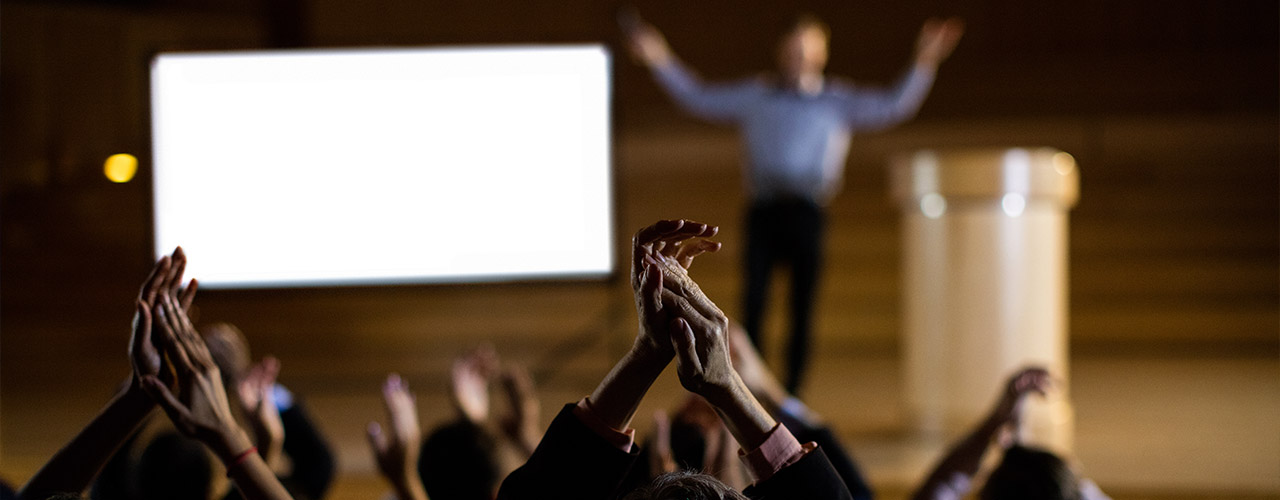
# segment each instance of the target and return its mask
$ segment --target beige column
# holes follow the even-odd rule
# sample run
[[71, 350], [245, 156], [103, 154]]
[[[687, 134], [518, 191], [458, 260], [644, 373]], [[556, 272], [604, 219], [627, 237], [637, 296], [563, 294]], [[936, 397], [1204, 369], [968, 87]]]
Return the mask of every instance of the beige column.
[[1007, 376], [1030, 363], [1045, 366], [1062, 382], [1055, 396], [1028, 404], [1023, 415], [1025, 442], [1069, 453], [1072, 446], [1072, 413], [1068, 397], [1067, 306], [1067, 212], [1078, 199], [1078, 172], [1072, 156], [1049, 147], [924, 150], [897, 158], [891, 168], [892, 193], [902, 206], [903, 338], [905, 398], [916, 431], [935, 437], [953, 437], [978, 422], [993, 405]]

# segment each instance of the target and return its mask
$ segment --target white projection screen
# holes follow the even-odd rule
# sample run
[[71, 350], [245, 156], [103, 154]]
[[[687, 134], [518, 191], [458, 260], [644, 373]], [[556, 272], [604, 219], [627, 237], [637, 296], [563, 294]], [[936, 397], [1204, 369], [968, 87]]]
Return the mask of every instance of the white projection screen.
[[161, 256], [181, 244], [191, 259], [187, 275], [212, 288], [278, 287], [603, 278], [614, 269], [610, 126], [610, 60], [603, 46], [588, 45], [160, 54], [151, 63], [155, 252]]

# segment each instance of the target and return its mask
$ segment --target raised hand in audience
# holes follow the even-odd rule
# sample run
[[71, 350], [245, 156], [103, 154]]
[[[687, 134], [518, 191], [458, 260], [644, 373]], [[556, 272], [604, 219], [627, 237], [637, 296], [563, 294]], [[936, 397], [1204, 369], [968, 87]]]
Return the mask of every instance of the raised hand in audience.
[[80, 494], [88, 487], [117, 450], [141, 425], [155, 405], [140, 385], [142, 378], [149, 376], [172, 382], [173, 377], [153, 339], [152, 311], [159, 296], [166, 294], [176, 295], [182, 308], [189, 308], [195, 294], [197, 285], [195, 280], [184, 290], [181, 285], [186, 259], [182, 249], [178, 247], [171, 256], [162, 257], [155, 265], [142, 285], [135, 304], [132, 333], [129, 343], [129, 357], [133, 370], [127, 384], [85, 428], [47, 462], [21, 489], [21, 498], [46, 498], [56, 493]]
[[393, 373], [387, 377], [382, 390], [389, 426], [387, 432], [376, 422], [370, 422], [367, 431], [370, 445], [380, 472], [392, 485], [399, 500], [427, 500], [427, 495], [417, 469], [422, 436], [417, 412], [415, 396], [409, 391], [407, 383], [398, 375]]
[[509, 414], [502, 419], [501, 426], [504, 433], [520, 450], [526, 458], [531, 455], [539, 440], [541, 431], [539, 423], [541, 408], [532, 377], [523, 365], [509, 365], [501, 375], [502, 384], [508, 400]]
[[985, 454], [990, 446], [1008, 426], [1016, 423], [1021, 408], [1027, 396], [1032, 393], [1045, 394], [1051, 383], [1051, 378], [1045, 369], [1038, 367], [1030, 367], [1021, 370], [1010, 377], [1006, 383], [999, 399], [988, 416], [972, 431], [952, 448], [933, 470], [915, 493], [912, 499], [925, 500], [962, 497], [971, 488], [973, 478], [978, 472]]
[[171, 293], [162, 293], [157, 297], [151, 320], [160, 332], [159, 341], [169, 363], [173, 366], [176, 380], [174, 389], [152, 374], [142, 377], [143, 387], [164, 410], [177, 429], [185, 435], [200, 441], [212, 450], [227, 468], [227, 473], [247, 500], [267, 499], [278, 500], [291, 498], [253, 445], [246, 432], [238, 426], [232, 414], [219, 371], [202, 339], [191, 323], [177, 296]]
[[274, 388], [280, 369], [280, 363], [276, 358], [268, 356], [248, 370], [238, 384], [238, 395], [250, 424], [254, 428], [255, 444], [263, 458], [274, 471], [280, 472], [283, 467], [283, 448], [285, 437], [285, 431], [278, 406], [277, 407]]
[[490, 419], [490, 405], [489, 384], [496, 374], [499, 364], [498, 357], [492, 346], [486, 345], [477, 348], [455, 359], [451, 369], [451, 386], [454, 403], [461, 415], [476, 425], [483, 425]]

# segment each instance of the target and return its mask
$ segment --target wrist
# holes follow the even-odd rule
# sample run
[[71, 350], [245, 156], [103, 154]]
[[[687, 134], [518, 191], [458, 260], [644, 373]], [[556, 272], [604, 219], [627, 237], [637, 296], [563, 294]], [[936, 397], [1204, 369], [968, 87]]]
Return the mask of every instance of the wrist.
[[124, 389], [117, 397], [121, 403], [141, 411], [149, 412], [152, 408], [156, 406], [155, 402], [143, 387], [140, 378], [135, 375], [131, 377]]
[[247, 450], [254, 448], [254, 445], [245, 432], [237, 427], [234, 427], [223, 432], [217, 434], [205, 444], [210, 447], [223, 464], [229, 466]]
[[642, 366], [658, 366], [665, 368], [674, 358], [674, 350], [669, 346], [664, 346], [658, 345], [650, 336], [641, 336], [634, 342], [632, 347], [624, 359], [627, 363]]

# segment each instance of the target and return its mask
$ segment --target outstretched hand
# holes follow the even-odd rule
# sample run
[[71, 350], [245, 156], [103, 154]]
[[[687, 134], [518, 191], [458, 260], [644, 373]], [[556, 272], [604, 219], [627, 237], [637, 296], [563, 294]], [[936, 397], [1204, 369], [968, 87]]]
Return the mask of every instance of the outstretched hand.
[[426, 495], [420, 477], [416, 469], [421, 446], [421, 430], [418, 418], [415, 397], [409, 390], [407, 384], [398, 374], [392, 373], [387, 378], [382, 389], [384, 401], [389, 423], [389, 433], [384, 433], [383, 428], [376, 422], [370, 422], [367, 431], [369, 442], [379, 469], [397, 491], [397, 495], [400, 500], [426, 500]]
[[492, 346], [486, 345], [477, 348], [455, 359], [451, 369], [451, 387], [455, 405], [463, 417], [477, 425], [484, 425], [490, 418], [490, 405], [489, 384], [496, 374], [499, 363], [498, 357]]
[[671, 51], [664, 37], [655, 27], [641, 19], [635, 9], [626, 9], [618, 13], [619, 26], [622, 31], [632, 57], [646, 66], [653, 67], [665, 65], [671, 58]]
[[659, 354], [669, 360], [673, 353], [669, 330], [671, 317], [664, 313], [663, 290], [696, 287], [685, 271], [700, 254], [718, 251], [721, 244], [706, 239], [718, 233], [718, 227], [689, 220], [664, 220], [644, 228], [637, 232], [633, 239], [633, 249], [631, 263], [631, 279], [640, 325], [635, 347]]
[[276, 404], [274, 390], [280, 367], [279, 361], [273, 357], [267, 357], [249, 369], [239, 384], [238, 393], [244, 409], [253, 427], [257, 446], [265, 461], [274, 469], [279, 470], [283, 456], [284, 429], [279, 409]]
[[995, 423], [1006, 424], [1016, 423], [1017, 419], [1026, 396], [1034, 392], [1043, 396], [1050, 387], [1052, 382], [1048, 371], [1040, 367], [1029, 367], [1021, 370], [1010, 377], [1001, 396], [990, 417]]
[[502, 384], [508, 400], [509, 414], [502, 419], [501, 424], [503, 431], [521, 450], [527, 456], [532, 454], [541, 436], [540, 428], [538, 420], [541, 408], [532, 377], [523, 365], [511, 365], [501, 375]]
[[935, 67], [949, 57], [965, 30], [964, 20], [954, 17], [944, 20], [936, 18], [929, 19], [923, 26], [918, 37], [916, 48], [916, 64], [923, 64]]

